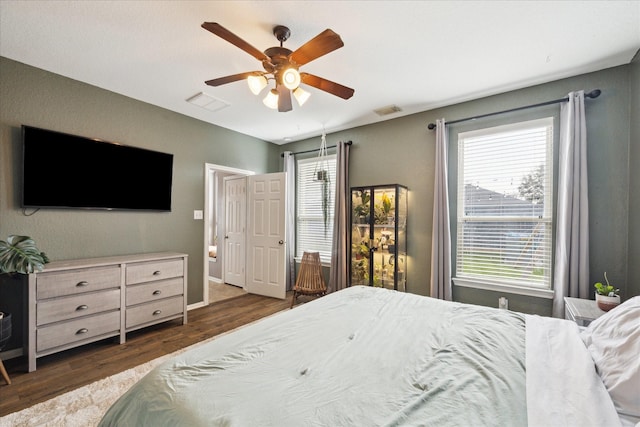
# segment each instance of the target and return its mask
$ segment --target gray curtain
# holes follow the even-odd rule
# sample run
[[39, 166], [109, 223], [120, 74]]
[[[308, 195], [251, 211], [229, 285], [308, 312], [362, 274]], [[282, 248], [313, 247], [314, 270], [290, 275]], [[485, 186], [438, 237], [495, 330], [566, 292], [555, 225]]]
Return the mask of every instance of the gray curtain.
[[293, 152], [287, 151], [284, 154], [284, 172], [286, 172], [286, 199], [285, 203], [286, 239], [285, 253], [286, 259], [286, 291], [292, 290], [295, 283], [295, 195], [295, 181], [296, 177], [295, 164], [295, 158]]
[[339, 142], [336, 146], [337, 153], [336, 164], [336, 181], [334, 214], [331, 265], [329, 277], [328, 292], [332, 292], [346, 288], [349, 284], [348, 269], [349, 243], [349, 219], [350, 212], [349, 208], [350, 202], [349, 177], [349, 158], [350, 144], [346, 142]]
[[569, 100], [561, 106], [559, 151], [558, 190], [554, 286], [553, 317], [564, 318], [564, 297], [589, 298], [591, 287], [589, 281], [589, 235], [587, 167], [587, 143], [584, 98], [584, 91], [568, 93]]
[[430, 296], [436, 298], [452, 301], [451, 276], [451, 242], [449, 212], [448, 173], [448, 137], [444, 119], [438, 119], [436, 123], [435, 169], [432, 238], [431, 269]]

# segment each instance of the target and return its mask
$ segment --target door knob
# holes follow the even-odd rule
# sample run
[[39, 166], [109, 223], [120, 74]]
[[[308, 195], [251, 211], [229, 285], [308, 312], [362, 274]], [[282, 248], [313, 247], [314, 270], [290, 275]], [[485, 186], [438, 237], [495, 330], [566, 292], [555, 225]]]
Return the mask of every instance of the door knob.
[[283, 243], [283, 240], [279, 240], [279, 244], [282, 245], [283, 245], [284, 241]]

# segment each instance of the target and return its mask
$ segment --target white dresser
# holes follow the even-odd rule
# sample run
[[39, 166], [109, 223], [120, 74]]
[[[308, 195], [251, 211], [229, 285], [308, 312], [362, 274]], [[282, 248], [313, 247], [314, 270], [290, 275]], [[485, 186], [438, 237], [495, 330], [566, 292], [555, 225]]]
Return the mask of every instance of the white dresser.
[[185, 325], [187, 321], [186, 299], [187, 291], [187, 254], [167, 252], [50, 262], [42, 272], [29, 274], [29, 307], [28, 356], [30, 372], [36, 369], [36, 358], [110, 337], [119, 337], [119, 342], [124, 344], [127, 332], [180, 317]]

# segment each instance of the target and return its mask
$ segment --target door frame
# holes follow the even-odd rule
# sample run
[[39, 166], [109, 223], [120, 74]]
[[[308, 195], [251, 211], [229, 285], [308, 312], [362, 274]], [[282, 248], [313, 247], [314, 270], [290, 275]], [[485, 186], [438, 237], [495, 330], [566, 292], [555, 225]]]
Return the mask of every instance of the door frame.
[[[205, 306], [209, 305], [209, 255], [208, 257], [209, 244], [208, 237], [211, 230], [211, 224], [208, 222], [211, 214], [212, 196], [212, 185], [211, 180], [215, 172], [222, 172], [235, 174], [241, 176], [255, 175], [254, 171], [247, 170], [209, 163], [205, 163], [204, 172], [204, 198], [203, 227], [204, 238], [203, 241], [203, 256], [204, 262], [203, 275], [203, 296], [202, 303], [197, 306]], [[217, 197], [224, 197], [224, 194], [216, 194]], [[224, 274], [222, 278], [224, 281]]]

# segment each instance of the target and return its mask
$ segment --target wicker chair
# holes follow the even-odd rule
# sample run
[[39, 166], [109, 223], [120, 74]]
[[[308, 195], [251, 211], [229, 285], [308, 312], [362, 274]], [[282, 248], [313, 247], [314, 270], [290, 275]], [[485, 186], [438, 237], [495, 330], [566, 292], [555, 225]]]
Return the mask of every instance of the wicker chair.
[[294, 306], [296, 299], [299, 295], [320, 296], [326, 295], [327, 287], [323, 277], [322, 268], [320, 257], [318, 252], [304, 252], [295, 285], [294, 286], [291, 308]]

